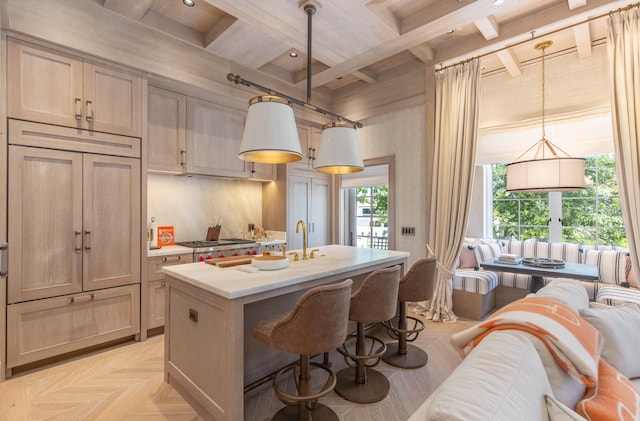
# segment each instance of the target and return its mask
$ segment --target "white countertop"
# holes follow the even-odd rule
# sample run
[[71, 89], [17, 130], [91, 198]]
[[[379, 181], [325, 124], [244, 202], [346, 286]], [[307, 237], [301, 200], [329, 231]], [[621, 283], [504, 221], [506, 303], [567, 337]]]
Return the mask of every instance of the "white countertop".
[[285, 244], [286, 242], [285, 240], [277, 239], [274, 239], [270, 240], [257, 240], [258, 245], [263, 246], [274, 245], [281, 244]]
[[147, 257], [153, 257], [171, 255], [189, 254], [193, 253], [193, 248], [176, 245], [170, 246], [164, 246], [159, 249], [151, 250], [147, 250]]
[[271, 271], [260, 271], [256, 273], [249, 273], [238, 270], [237, 267], [221, 268], [202, 262], [164, 267], [163, 272], [171, 276], [213, 293], [229, 299], [233, 299], [316, 279], [368, 267], [374, 264], [379, 264], [409, 257], [409, 252], [361, 248], [337, 245], [319, 247], [320, 252], [316, 252], [316, 258], [295, 262], [291, 259], [287, 268]]

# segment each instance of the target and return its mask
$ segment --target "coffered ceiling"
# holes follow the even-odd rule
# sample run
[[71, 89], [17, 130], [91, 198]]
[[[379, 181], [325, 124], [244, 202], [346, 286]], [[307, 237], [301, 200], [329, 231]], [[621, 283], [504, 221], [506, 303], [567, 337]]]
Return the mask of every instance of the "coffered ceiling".
[[326, 95], [340, 91], [356, 92], [377, 83], [400, 77], [428, 64], [434, 66], [447, 65], [470, 57], [482, 56], [483, 72], [494, 72], [505, 68], [514, 78], [520, 74], [523, 64], [541, 54], [532, 47], [543, 39], [555, 42], [547, 54], [576, 50], [580, 56], [589, 56], [593, 43], [606, 38], [606, 13], [633, 3], [628, 1], [578, 0], [503, 0], [502, 4], [489, 0], [197, 0], [193, 7], [184, 6], [182, 0], [84, 0], [96, 3], [109, 10], [176, 37], [240, 65], [299, 88], [306, 85], [308, 18], [302, 6], [312, 1], [318, 8], [312, 19], [312, 87]]

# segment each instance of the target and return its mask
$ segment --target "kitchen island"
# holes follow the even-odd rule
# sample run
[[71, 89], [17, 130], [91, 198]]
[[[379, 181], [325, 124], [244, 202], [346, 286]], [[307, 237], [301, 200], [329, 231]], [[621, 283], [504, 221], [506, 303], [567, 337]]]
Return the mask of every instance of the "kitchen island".
[[348, 278], [354, 279], [354, 288], [369, 273], [375, 270], [396, 265], [402, 265], [402, 274], [407, 269], [409, 252], [369, 249], [333, 245], [321, 247], [315, 259], [291, 261], [285, 269], [252, 273], [243, 272], [236, 267], [220, 268], [202, 262], [168, 267], [162, 270], [167, 274], [165, 344], [165, 378], [205, 419], [226, 420], [243, 420], [245, 386], [296, 360], [297, 356], [272, 349], [254, 338], [251, 332], [253, 324], [257, 321], [291, 309], [300, 296], [308, 289], [319, 285], [338, 282]]

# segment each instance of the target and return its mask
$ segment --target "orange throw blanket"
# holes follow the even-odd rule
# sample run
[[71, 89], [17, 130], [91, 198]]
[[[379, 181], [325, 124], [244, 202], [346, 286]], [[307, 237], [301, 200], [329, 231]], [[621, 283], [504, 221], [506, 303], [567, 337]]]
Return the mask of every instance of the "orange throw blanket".
[[598, 366], [600, 358], [602, 342], [598, 331], [570, 307], [557, 301], [544, 298], [532, 297], [516, 301], [502, 308], [492, 315], [489, 319], [461, 332], [454, 334], [451, 340], [453, 345], [460, 349], [463, 356], [467, 355], [485, 337], [495, 330], [516, 330], [528, 332], [541, 340], [548, 348], [555, 359], [562, 368], [587, 386], [592, 387], [596, 386], [598, 375]]

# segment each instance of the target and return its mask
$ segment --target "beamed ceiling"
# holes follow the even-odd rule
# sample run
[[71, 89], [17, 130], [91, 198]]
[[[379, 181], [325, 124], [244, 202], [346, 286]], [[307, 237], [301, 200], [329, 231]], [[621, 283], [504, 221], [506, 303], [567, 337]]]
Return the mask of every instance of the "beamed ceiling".
[[[547, 54], [576, 50], [581, 57], [589, 56], [593, 44], [606, 38], [606, 13], [634, 3], [630, 1], [575, 0], [505, 0], [499, 5], [490, 0], [312, 0], [318, 7], [312, 18], [312, 90], [328, 97], [345, 92], [354, 93], [390, 79], [399, 78], [428, 64], [434, 66], [448, 65], [475, 56], [482, 56], [483, 73], [505, 69], [515, 78], [522, 72], [522, 64], [540, 56], [533, 46], [542, 39], [555, 42]], [[195, 7], [187, 7], [179, 0], [86, 0], [155, 29], [171, 35], [264, 76], [299, 89], [306, 87], [307, 49], [307, 16], [302, 6], [311, 0], [195, 0]], [[291, 58], [289, 53], [297, 53], [297, 58]]]

